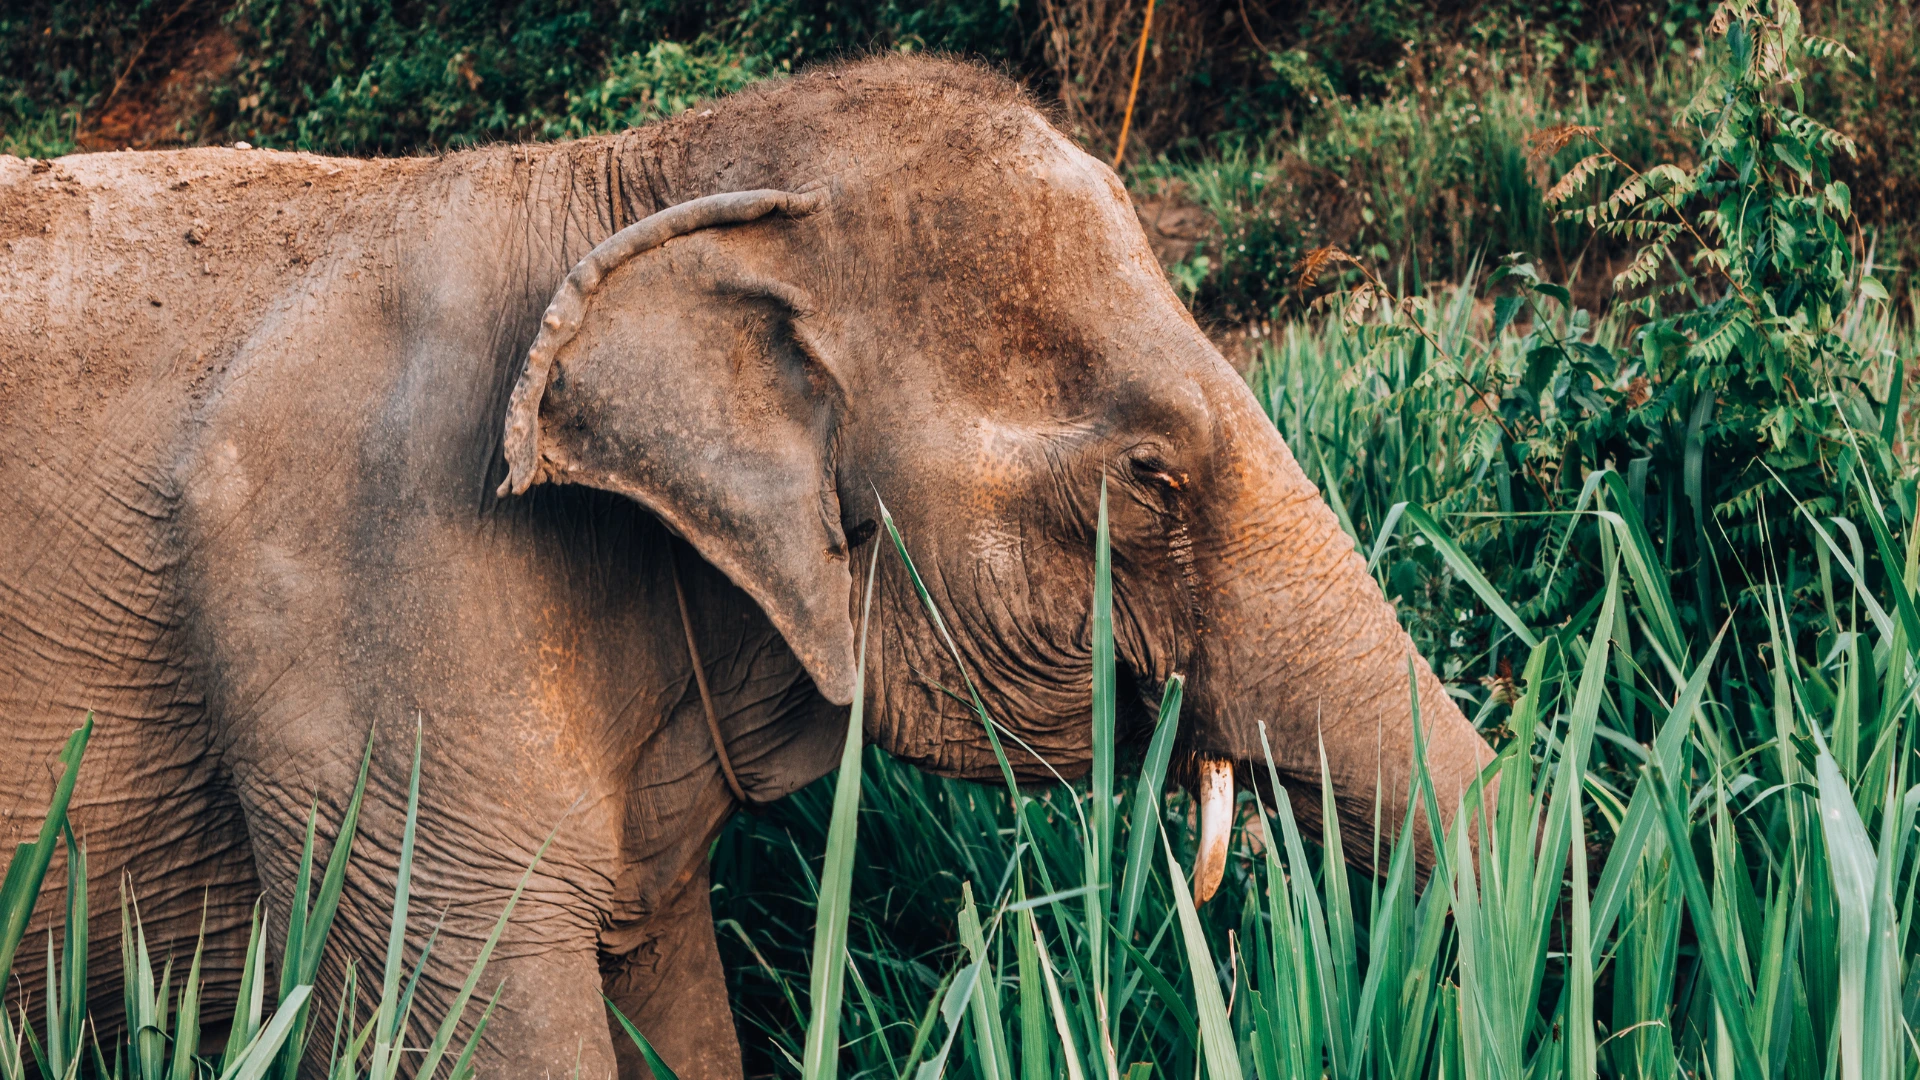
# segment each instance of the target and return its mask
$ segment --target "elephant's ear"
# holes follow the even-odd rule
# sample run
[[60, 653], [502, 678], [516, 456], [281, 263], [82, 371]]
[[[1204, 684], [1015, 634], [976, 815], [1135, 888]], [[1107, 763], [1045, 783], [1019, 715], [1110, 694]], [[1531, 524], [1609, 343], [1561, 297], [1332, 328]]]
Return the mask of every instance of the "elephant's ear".
[[760, 605], [829, 700], [844, 705], [853, 698], [854, 644], [849, 602], [852, 585], [834, 480], [831, 443], [838, 398], [831, 378], [798, 341], [799, 292], [787, 283], [793, 226], [782, 220], [814, 211], [822, 192], [753, 191], [702, 198], [661, 211], [603, 242], [574, 269], [549, 307], [509, 406], [504, 450], [510, 471], [499, 494], [520, 493], [541, 480], [584, 484], [625, 494], [649, 508]]

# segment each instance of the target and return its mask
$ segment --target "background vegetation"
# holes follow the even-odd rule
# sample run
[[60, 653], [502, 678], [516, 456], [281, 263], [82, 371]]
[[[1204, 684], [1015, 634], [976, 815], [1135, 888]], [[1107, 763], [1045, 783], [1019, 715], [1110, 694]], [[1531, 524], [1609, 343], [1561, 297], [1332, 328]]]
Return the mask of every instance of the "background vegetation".
[[[1393, 821], [1364, 855], [1247, 804], [1223, 892], [1195, 912], [1178, 881], [1191, 844], [1185, 795], [1162, 798], [1150, 732], [1118, 733], [1092, 717], [1099, 767], [1088, 784], [1035, 793], [940, 781], [854, 747], [837, 776], [729, 829], [715, 847], [715, 912], [753, 1074], [1179, 1076], [1914, 1076], [1920, 1001], [1911, 845], [1920, 621], [1911, 364], [1920, 39], [1908, 4], [1450, 4], [1365, 0], [1314, 8], [1237, 1], [1159, 5], [1124, 170], [1173, 280], [1216, 331], [1463, 708], [1502, 750], [1502, 804], [1475, 865], [1458, 851], [1417, 881]], [[235, 140], [354, 153], [402, 153], [609, 130], [822, 58], [875, 48], [959, 50], [1012, 68], [1094, 152], [1113, 153], [1143, 5], [1074, 0], [910, 4], [332, 0], [29, 0], [0, 14], [0, 139], [15, 153]], [[380, 1071], [396, 997], [341, 1068]], [[85, 1069], [143, 1053], [138, 1034], [108, 1035]], [[84, 1017], [70, 1010], [44, 1043], [73, 1047]], [[136, 974], [128, 1008], [169, 997]], [[1155, 732], [1176, 730], [1177, 694]]]
[[[1693, 145], [1679, 114], [1697, 88], [1709, 6], [1694, 0], [1352, 0], [1317, 6], [1282, 0], [1174, 0], [1157, 6], [1129, 148], [1130, 173], [1202, 310], [1226, 324], [1262, 319], [1292, 299], [1286, 270], [1305, 251], [1328, 242], [1393, 263], [1395, 274], [1458, 281], [1477, 258], [1525, 250], [1597, 305], [1599, 286], [1625, 256], [1623, 245], [1552, 222], [1524, 144], [1526, 133], [1562, 121], [1609, 124], [1614, 145], [1633, 160], [1671, 159]], [[436, 0], [19, 0], [0, 11], [0, 150], [47, 155], [73, 149], [240, 141], [344, 153], [413, 153], [503, 139], [552, 138], [639, 123], [750, 79], [873, 49], [949, 50], [1003, 65], [1027, 81], [1094, 152], [1111, 157], [1121, 124], [1144, 4], [1117, 0]], [[1883, 265], [1910, 264], [1920, 187], [1920, 44], [1910, 3], [1817, 1], [1804, 11], [1808, 30], [1848, 42], [1854, 54], [1805, 69], [1806, 109], [1852, 139], [1859, 152], [1835, 163]]]

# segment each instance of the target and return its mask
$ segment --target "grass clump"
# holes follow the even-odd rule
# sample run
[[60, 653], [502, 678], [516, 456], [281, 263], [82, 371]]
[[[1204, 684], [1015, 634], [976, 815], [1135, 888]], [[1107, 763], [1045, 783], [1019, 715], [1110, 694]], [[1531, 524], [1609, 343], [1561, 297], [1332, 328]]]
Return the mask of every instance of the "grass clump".
[[[1825, 658], [1795, 652], [1779, 634], [1784, 592], [1768, 583], [1771, 704], [1764, 728], [1711, 688], [1730, 647], [1753, 649], [1723, 632], [1698, 651], [1681, 637], [1660, 638], [1673, 663], [1651, 673], [1623, 663], [1673, 600], [1652, 565], [1634, 506], [1608, 484], [1591, 511], [1609, 536], [1599, 608], [1567, 626], [1517, 626], [1531, 642], [1516, 696], [1497, 705], [1504, 746], [1489, 774], [1500, 793], [1484, 813], [1469, 798], [1424, 882], [1412, 867], [1416, 819], [1436, 827], [1443, 814], [1418, 768], [1406, 821], [1378, 823], [1370, 854], [1353, 852], [1334, 828], [1303, 835], [1287, 800], [1268, 808], [1247, 799], [1226, 886], [1199, 912], [1185, 890], [1181, 853], [1190, 845], [1178, 798], [1163, 810], [1153, 753], [1132, 798], [1098, 766], [1120, 754], [1097, 721], [1093, 777], [1035, 794], [919, 777], [876, 755], [723, 841], [722, 861], [779, 833], [803, 868], [814, 841], [845, 853], [850, 839], [904, 837], [960, 884], [946, 943], [891, 930], [927, 917], [888, 910], [887, 896], [835, 893], [812, 913], [852, 932], [816, 933], [812, 964], [837, 947], [851, 994], [808, 996], [770, 957], [784, 956], [782, 922], [724, 925], [753, 955], [748, 1002], [777, 991], [789, 1015], [754, 1014], [775, 1048], [834, 1008], [847, 1035], [836, 1069], [881, 1076], [1245, 1076], [1828, 1075], [1829, 1062], [1862, 1061], [1860, 1075], [1905, 1076], [1916, 1066], [1905, 987], [1918, 944], [1911, 914], [1920, 865], [1913, 857], [1916, 656], [1904, 625], [1840, 616], [1855, 645]], [[720, 898], [722, 912], [808, 901], [755, 894]], [[1868, 592], [1841, 586], [1832, 610], [1866, 612]], [[1628, 725], [1630, 701], [1653, 713], [1647, 744]], [[1153, 740], [1179, 724], [1176, 682]], [[1334, 792], [1323, 784], [1318, 817], [1337, 822]], [[1841, 690], [1817, 701], [1800, 688], [1816, 678]], [[1907, 539], [1905, 565], [1920, 561], [1920, 536]], [[977, 815], [966, 836], [950, 828], [959, 814]], [[803, 1076], [834, 1075], [816, 1054]], [[865, 814], [845, 812], [857, 789]]]
[[[432, 936], [419, 947], [410, 972], [406, 962], [410, 880], [418, 819], [420, 764], [417, 735], [385, 958], [370, 1015], [364, 1015], [358, 960], [349, 960], [324, 1044], [313, 1044], [316, 983], [345, 882], [367, 783], [371, 744], [324, 866], [316, 863], [318, 807], [310, 815], [277, 968], [278, 988], [271, 988], [267, 915], [260, 903], [253, 910], [240, 983], [231, 1002], [205, 1003], [201, 975], [205, 929], [178, 984], [169, 942], [158, 943], [166, 961], [156, 966], [129, 882], [121, 882], [121, 983], [125, 1012], [119, 1030], [101, 1031], [86, 1007], [99, 982], [87, 969], [89, 933], [87, 859], [67, 820], [67, 808], [93, 725], [90, 716], [61, 753], [62, 770], [36, 842], [17, 848], [0, 889], [0, 986], [13, 982], [12, 966], [57, 848], [65, 845], [67, 876], [59, 948], [50, 928], [38, 1022], [28, 1008], [32, 988], [22, 987], [12, 1012], [0, 1006], [0, 1080], [121, 1080], [293, 1080], [307, 1061], [329, 1080], [392, 1080], [400, 1075], [472, 1080], [474, 1055], [498, 1001], [498, 988], [460, 1039], [480, 978], [534, 869], [531, 865], [506, 903], [446, 1015], [436, 1022], [417, 1010], [413, 993], [434, 945]], [[221, 1051], [203, 1050], [203, 1014], [231, 1014]], [[433, 1031], [426, 1047], [405, 1046], [408, 1031]]]

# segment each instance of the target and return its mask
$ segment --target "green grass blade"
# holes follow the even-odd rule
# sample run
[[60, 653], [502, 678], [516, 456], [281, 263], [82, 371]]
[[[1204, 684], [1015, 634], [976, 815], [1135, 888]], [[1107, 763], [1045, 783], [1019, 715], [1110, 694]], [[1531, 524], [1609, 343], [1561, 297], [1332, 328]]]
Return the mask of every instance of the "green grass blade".
[[1748, 1002], [1735, 975], [1713, 913], [1713, 906], [1693, 853], [1691, 836], [1684, 810], [1666, 778], [1667, 774], [1656, 758], [1645, 765], [1642, 784], [1652, 784], [1667, 834], [1668, 846], [1692, 919], [1702, 959], [1739, 1075], [1757, 1077], [1762, 1075], [1756, 1048], [1747, 1025]]
[[1037, 921], [1029, 921], [1052, 1016], [1059, 1050], [1065, 1061], [1067, 1080], [1085, 1080], [1078, 1048], [1044, 941], [1039, 932]]
[[[473, 1059], [484, 1038], [484, 1034], [498, 1006], [506, 985], [504, 979], [496, 987], [479, 1017], [460, 1054], [449, 1071], [449, 1080], [472, 1080], [474, 1073]], [[656, 1080], [672, 1074], [655, 1072]], [[424, 1070], [419, 1075], [427, 1075]]]
[[1368, 556], [1366, 567], [1368, 573], [1372, 574], [1387, 549], [1389, 543], [1397, 530], [1397, 526], [1410, 504], [1405, 501], [1393, 503], [1379, 526], [1379, 530]]
[[[1114, 844], [1115, 702], [1116, 685], [1111, 552], [1108, 524], [1107, 486], [1102, 477], [1095, 534], [1095, 567], [1092, 618], [1092, 765], [1090, 783], [1091, 842], [1085, 847], [1083, 882], [1095, 889], [1084, 898], [1088, 971], [1097, 996], [1105, 997], [1108, 987], [1108, 950], [1106, 926], [1113, 898], [1108, 892]], [[1112, 1023], [1104, 1002], [1098, 1006], [1103, 1022]]]
[[11, 977], [12, 962], [36, 903], [61, 830], [64, 826], [80, 763], [93, 729], [93, 718], [90, 712], [83, 725], [70, 736], [59, 757], [62, 770], [36, 841], [17, 848], [9, 863], [5, 878], [0, 880], [0, 986], [5, 986]]
[[1237, 1044], [1216, 973], [1216, 968], [1182, 871], [1163, 831], [1161, 839], [1186, 953], [1188, 969], [1192, 976], [1203, 1060], [1210, 1080], [1242, 1080]]
[[220, 1074], [222, 1080], [261, 1080], [271, 1067], [290, 1033], [295, 1019], [311, 993], [311, 986], [299, 986], [281, 1005], [272, 1019], [244, 1048], [236, 1064]]
[[392, 907], [370, 1068], [373, 1080], [385, 1080], [398, 1073], [400, 1049], [407, 1016], [399, 997], [400, 981], [404, 973], [404, 949], [410, 902], [411, 871], [417, 836], [421, 758], [421, 728], [416, 723], [416, 738], [409, 779], [405, 817], [396, 871], [395, 890]]
[[[1318, 892], [1313, 886], [1310, 868], [1291, 808], [1290, 798], [1277, 773], [1264, 722], [1260, 726], [1263, 752], [1282, 830], [1288, 865], [1298, 886], [1294, 893], [1302, 902], [1305, 935], [1302, 944], [1308, 970], [1302, 986], [1312, 996], [1319, 1023], [1317, 1034], [1333, 1052], [1343, 1054], [1349, 1042], [1345, 1013], [1340, 1008], [1326, 918]], [[1344, 874], [1344, 867], [1332, 871]]]
[[809, 983], [811, 1014], [807, 1028], [802, 1073], [805, 1080], [832, 1080], [837, 1075], [839, 1054], [838, 1030], [843, 987], [852, 869], [861, 786], [866, 641], [879, 548], [877, 544], [870, 562], [863, 608], [860, 646], [854, 692], [836, 787], [819, 895]]
[[935, 1019], [940, 1016], [940, 1006], [956, 974], [956, 969], [947, 972], [941, 979], [930, 996], [918, 1022], [909, 1051], [896, 1074], [896, 1080], [907, 1080], [908, 1071], [918, 1064], [930, 1040]]
[[1000, 1009], [999, 980], [979, 918], [970, 883], [963, 882], [958, 925], [961, 944], [981, 970], [969, 1004], [975, 1051], [978, 1055], [981, 1072], [990, 1080], [1012, 1080], [1012, 1063], [1009, 1056]]
[[1410, 505], [1405, 509], [1405, 517], [1423, 532], [1443, 557], [1449, 567], [1517, 637], [1531, 648], [1539, 644], [1539, 639], [1511, 607], [1458, 545], [1422, 507]]
[[1189, 1044], [1197, 1043], [1201, 1037], [1198, 1023], [1184, 1004], [1178, 992], [1159, 967], [1131, 943], [1123, 940], [1116, 942], [1135, 962], [1139, 974], [1167, 1011], [1171, 1020], [1176, 1024]]
[[677, 1080], [677, 1076], [659, 1056], [647, 1039], [624, 1013], [609, 999], [604, 999], [608, 1009], [625, 1033], [637, 1048], [652, 1073], [654, 1080]]
[[[1047, 1030], [1047, 1012], [1039, 969], [1039, 957], [1035, 944], [1039, 929], [1031, 907], [1015, 912], [1016, 956], [1018, 981], [1017, 988], [1020, 1016], [1021, 1080], [1045, 1080], [1050, 1075], [1049, 1034]], [[1024, 874], [1017, 874], [1018, 894], [1024, 897]]]
[[[1892, 902], [1890, 875], [1882, 866], [1859, 813], [1851, 789], [1832, 755], [1823, 751], [1815, 758], [1820, 815], [1838, 913], [1839, 1007], [1836, 1019], [1841, 1078], [1894, 1076], [1893, 1063], [1903, 1037], [1899, 1032], [1898, 943], [1891, 940]], [[1886, 845], [1891, 853], [1899, 812], [1885, 814]]]
[[1131, 940], [1152, 866], [1150, 854], [1151, 841], [1159, 832], [1159, 810], [1166, 773], [1178, 733], [1178, 724], [1185, 680], [1177, 674], [1170, 678], [1164, 691], [1157, 724], [1146, 753], [1136, 785], [1129, 820], [1129, 844], [1123, 871], [1117, 934], [1122, 939]]
[[201, 973], [206, 931], [206, 910], [203, 902], [203, 913], [189, 970], [182, 988], [176, 1021], [172, 1058], [166, 1073], [171, 1080], [198, 1080], [198, 1066], [195, 1059], [199, 1038], [199, 1013], [201, 990]]
[[[1659, 826], [1657, 802], [1652, 790], [1641, 783], [1636, 789], [1605, 865], [1592, 901], [1593, 925], [1589, 948], [1597, 952], [1609, 934], [1629, 890], [1633, 871], [1638, 867], [1648, 839]], [[1702, 699], [1727, 628], [1724, 624], [1674, 703], [1655, 738], [1653, 751], [1665, 768], [1677, 774], [1680, 768], [1680, 756], [1693, 716]]]
[[1607, 469], [1604, 481], [1613, 510], [1599, 512], [1602, 519], [1613, 525], [1617, 532], [1621, 551], [1638, 594], [1654, 614], [1653, 624], [1660, 632], [1664, 651], [1677, 662], [1684, 662], [1687, 646], [1678, 624], [1677, 608], [1668, 585], [1668, 576], [1657, 555], [1657, 550], [1645, 528], [1625, 480], [1615, 470]]
[[1877, 500], [1866, 487], [1860, 473], [1855, 472], [1856, 488], [1888, 578], [1888, 587], [1894, 598], [1896, 607], [1909, 647], [1920, 656], [1920, 611], [1917, 611], [1911, 591], [1895, 568], [1903, 566], [1904, 562], [1894, 551], [1888, 527]]
[[[259, 1032], [262, 1024], [262, 985], [266, 975], [266, 940], [263, 898], [254, 905], [240, 984], [235, 1000], [233, 1025], [223, 1054], [219, 1072], [224, 1074], [238, 1067], [243, 1053]], [[133, 970], [130, 952], [127, 970]], [[129, 1016], [135, 1006], [129, 1004]], [[128, 996], [131, 1002], [131, 982]]]
[[1594, 1020], [1594, 966], [1584, 822], [1580, 801], [1576, 796], [1559, 805], [1569, 820], [1572, 904], [1569, 934], [1567, 1029], [1568, 1045], [1568, 1073], [1571, 1080], [1590, 1080], [1597, 1076], [1597, 1054]]
[[[1352, 1037], [1354, 1024], [1359, 1020], [1357, 1012], [1357, 941], [1346, 862], [1330, 770], [1322, 733], [1317, 740], [1320, 767], [1322, 846], [1324, 856], [1321, 887], [1326, 903], [1328, 940], [1335, 995], [1325, 1003], [1329, 1010], [1338, 1010], [1342, 1028]], [[1349, 1057], [1351, 1043], [1340, 1047], [1336, 1062], [1336, 1075], [1351, 1075], [1360, 1065]]]
[[311, 909], [311, 883], [315, 852], [318, 817], [318, 801], [311, 805], [297, 871], [281, 967], [280, 1001], [299, 983], [301, 957], [304, 951], [303, 942]]
[[[77, 841], [70, 826], [63, 823], [62, 834], [68, 855], [67, 908], [63, 934], [63, 960], [57, 984], [49, 981], [49, 1024], [58, 1016], [64, 1044], [70, 1056], [77, 1060], [83, 1051], [83, 1033], [87, 1024], [89, 931], [88, 885], [89, 879], [87, 849]], [[56, 985], [60, 988], [58, 1002], [52, 995]]]
[[343, 893], [347, 866], [350, 859], [367, 785], [373, 746], [373, 732], [369, 731], [356, 783], [337, 834], [328, 856], [320, 887], [302, 934], [303, 953], [300, 957], [300, 983], [311, 984], [316, 977], [326, 942]]
[[937, 1080], [944, 1075], [946, 1064], [959, 1029], [961, 1017], [968, 1009], [981, 976], [982, 964], [974, 960], [963, 967], [947, 987], [939, 1012], [948, 1030], [940, 1048], [933, 1057], [920, 1064], [914, 1075], [914, 1080]]

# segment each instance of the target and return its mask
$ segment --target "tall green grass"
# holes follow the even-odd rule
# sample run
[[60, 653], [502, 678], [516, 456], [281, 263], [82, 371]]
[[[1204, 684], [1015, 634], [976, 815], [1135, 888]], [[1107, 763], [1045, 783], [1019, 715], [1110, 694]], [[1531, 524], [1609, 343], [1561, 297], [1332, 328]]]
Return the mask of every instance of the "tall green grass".
[[[777, 985], [794, 1018], [752, 1014], [776, 1048], [821, 1008], [842, 1013], [844, 1070], [860, 1076], [1330, 1077], [1503, 1076], [1909, 1077], [1920, 1065], [1911, 1030], [1920, 1006], [1913, 913], [1920, 863], [1909, 851], [1920, 787], [1909, 783], [1920, 672], [1909, 626], [1920, 544], [1866, 520], [1880, 566], [1894, 568], [1891, 599], [1841, 579], [1822, 600], [1836, 621], [1823, 652], [1779, 632], [1792, 597], [1773, 580], [1756, 584], [1776, 633], [1764, 643], [1717, 637], [1700, 649], [1677, 632], [1665, 579], [1625, 484], [1605, 475], [1585, 513], [1598, 521], [1606, 585], [1594, 608], [1557, 626], [1519, 625], [1531, 642], [1513, 699], [1481, 712], [1486, 728], [1507, 733], [1488, 778], [1498, 797], [1460, 813], [1425, 881], [1411, 860], [1416, 814], [1437, 825], [1446, 812], [1417, 768], [1406, 821], [1379, 823], [1365, 853], [1330, 829], [1303, 836], [1288, 804], [1247, 811], [1224, 888], [1195, 912], [1181, 870], [1191, 844], [1183, 796], [1159, 797], [1164, 757], [1151, 753], [1131, 799], [1121, 797], [1121, 742], [1095, 711], [1092, 778], [1036, 793], [929, 780], [873, 754], [840, 781], [826, 844], [874, 849], [871, 891], [832, 892], [811, 914], [855, 932], [813, 939], [842, 949], [853, 995], [810, 999], [778, 965], [781, 903], [721, 893], [722, 915], [756, 904], [775, 918], [759, 936], [737, 917], [722, 924], [754, 951], [749, 979]], [[824, 790], [804, 792], [778, 819], [744, 825], [721, 846], [723, 884], [743, 861], [771, 858], [776, 835], [804, 867]], [[1096, 557], [1096, 701], [1115, 692], [1098, 597], [1107, 586], [1104, 530]], [[952, 936], [892, 929], [946, 913], [930, 891], [950, 898]], [[1154, 738], [1178, 725], [1177, 682]], [[1319, 820], [1337, 822], [1335, 792], [1322, 787]], [[897, 878], [879, 863], [897, 852], [910, 864]], [[857, 822], [844, 808], [857, 789], [865, 812]], [[1762, 685], [1728, 679], [1743, 663]], [[1451, 543], [1429, 516], [1433, 547]]]
[[[61, 771], [39, 836], [15, 851], [0, 889], [0, 986], [12, 982], [12, 966], [58, 846], [67, 853], [66, 901], [58, 948], [50, 928], [43, 985], [19, 988], [11, 1013], [0, 1004], [0, 1080], [207, 1080], [290, 1080], [323, 1063], [325, 1080], [393, 1080], [400, 1075], [467, 1080], [475, 1075], [474, 1054], [498, 1003], [498, 986], [460, 1039], [480, 978], [534, 869], [531, 865], [507, 901], [453, 1001], [439, 1019], [422, 1014], [414, 999], [420, 975], [433, 953], [431, 933], [408, 965], [409, 896], [419, 808], [420, 748], [416, 739], [389, 924], [389, 941], [369, 1015], [357, 958], [348, 962], [340, 995], [331, 1004], [325, 1043], [312, 1044], [315, 987], [333, 921], [340, 904], [366, 789], [371, 746], [324, 864], [316, 866], [318, 807], [310, 814], [279, 956], [277, 989], [270, 987], [268, 914], [262, 902], [254, 907], [240, 982], [230, 1002], [203, 1001], [204, 927], [183, 975], [176, 971], [172, 942], [149, 943], [139, 913], [135, 882], [120, 882], [122, 1025], [104, 1032], [88, 1012], [89, 993], [99, 987], [87, 969], [89, 935], [87, 851], [75, 838], [66, 814], [92, 728], [90, 716], [60, 754]], [[217, 1010], [232, 1015], [231, 1025], [213, 1030], [222, 1050], [203, 1040], [202, 1016]], [[425, 1048], [404, 1045], [409, 1030], [434, 1032]], [[41, 1004], [38, 1027], [27, 1007], [37, 990]]]
[[[1592, 610], [1558, 625], [1530, 624], [1508, 607], [1527, 656], [1511, 697], [1482, 712], [1504, 745], [1487, 776], [1498, 796], [1444, 808], [1417, 767], [1404, 820], [1379, 822], [1360, 849], [1330, 826], [1304, 833], [1289, 802], [1263, 808], [1247, 793], [1226, 884], [1197, 910], [1184, 882], [1193, 842], [1187, 800], [1161, 793], [1180, 722], [1181, 683], [1169, 683], [1150, 732], [1119, 731], [1104, 512], [1095, 549], [1093, 771], [1089, 781], [1034, 789], [941, 781], [903, 769], [860, 743], [857, 711], [838, 777], [729, 835], [718, 854], [723, 884], [780, 838], [804, 874], [823, 848], [826, 867], [792, 903], [720, 893], [723, 934], [752, 950], [749, 973], [784, 999], [786, 1016], [752, 1012], [779, 1071], [812, 1077], [1288, 1077], [1623, 1076], [1909, 1077], [1920, 1067], [1912, 1029], [1920, 1011], [1913, 914], [1920, 868], [1911, 850], [1920, 786], [1911, 782], [1920, 681], [1920, 537], [1891, 534], [1869, 491], [1864, 521], [1807, 519], [1843, 566], [1820, 587], [1827, 634], [1789, 635], [1792, 592], [1763, 573], [1753, 590], [1766, 609], [1767, 641], [1718, 636], [1701, 649], [1675, 630], [1666, 582], [1626, 485], [1603, 473], [1590, 505], [1606, 582]], [[86, 891], [71, 886], [63, 935], [51, 936], [42, 1016], [18, 1010], [0, 1021], [0, 1076], [287, 1077], [308, 1045], [313, 982], [352, 848], [364, 777], [323, 865], [310, 827], [276, 991], [267, 985], [265, 914], [256, 915], [226, 1050], [202, 1054], [200, 965], [154, 964], [131, 893], [122, 893], [127, 1034], [101, 1033], [86, 1017]], [[453, 1010], [436, 1024], [412, 1017], [419, 958], [407, 963], [408, 890], [419, 793], [416, 764], [377, 1005], [336, 1007], [321, 1028], [328, 1077], [467, 1076], [492, 1002], [458, 1048], [453, 1035], [481, 981], [478, 963]], [[63, 810], [87, 739], [84, 727], [69, 746], [46, 827], [15, 854], [0, 892], [0, 957], [12, 958], [57, 846], [72, 843]], [[1410, 840], [1422, 823], [1445, 837], [1423, 878]], [[960, 691], [1000, 747], [1018, 736], [981, 709], [964, 680]], [[1323, 784], [1315, 818], [1337, 823], [1336, 793]], [[887, 521], [892, 554], [911, 565], [911, 543]], [[85, 850], [69, 845], [69, 882], [85, 880]], [[784, 962], [812, 930], [805, 975]], [[1452, 545], [1436, 518], [1422, 514], [1430, 546]], [[403, 1032], [434, 1030], [424, 1054], [404, 1045]], [[1450, 568], [1475, 579], [1472, 562], [1453, 544]], [[768, 918], [740, 919], [757, 902]]]

